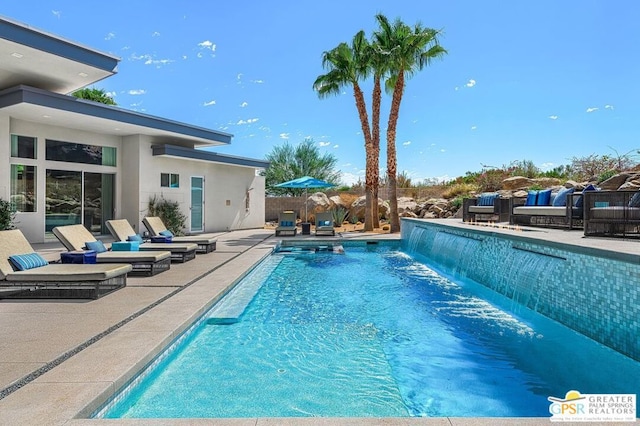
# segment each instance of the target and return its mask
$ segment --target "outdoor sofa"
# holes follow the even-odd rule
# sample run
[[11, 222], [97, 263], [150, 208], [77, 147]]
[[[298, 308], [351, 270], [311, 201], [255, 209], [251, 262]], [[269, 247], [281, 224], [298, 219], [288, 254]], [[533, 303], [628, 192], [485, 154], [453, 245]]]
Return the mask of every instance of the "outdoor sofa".
[[[171, 251], [171, 260], [184, 263], [195, 258], [198, 244], [192, 243], [143, 242], [139, 244], [139, 251]], [[129, 241], [138, 242], [143, 239], [134, 230], [126, 219], [115, 219], [106, 221], [105, 224], [116, 241], [125, 242]]]
[[96, 299], [106, 294], [126, 286], [127, 275], [132, 269], [132, 265], [123, 263], [97, 264], [50, 264], [39, 255], [35, 251], [19, 229], [0, 231], [0, 297], [25, 298], [87, 298]]
[[509, 210], [510, 200], [507, 198], [501, 198], [498, 193], [484, 193], [475, 198], [467, 198], [463, 199], [463, 221], [466, 222], [492, 221], [497, 222], [505, 222], [509, 221]]
[[584, 200], [584, 232], [585, 236], [630, 237], [640, 237], [640, 191], [626, 191], [613, 190], [611, 191], [594, 191], [585, 193]]
[[[80, 252], [88, 249], [87, 245], [97, 248], [96, 253], [96, 263], [127, 263], [131, 264], [133, 268], [130, 274], [137, 274], [151, 276], [170, 269], [171, 261], [171, 251], [110, 251], [108, 245], [101, 244], [82, 224], [60, 226], [53, 228], [53, 233], [68, 251]], [[100, 251], [101, 246], [105, 251]]]
[[172, 237], [172, 243], [194, 243], [198, 245], [197, 252], [200, 253], [209, 253], [215, 250], [216, 248], [217, 239], [211, 234], [203, 234], [184, 236], [175, 236], [168, 230], [160, 217], [154, 217], [148, 216], [143, 219], [143, 223], [151, 236], [159, 236], [163, 235]]
[[326, 235], [335, 236], [335, 231], [333, 219], [333, 214], [330, 212], [321, 212], [315, 214], [315, 235]]
[[538, 191], [529, 191], [526, 199], [513, 197], [510, 202], [510, 216], [509, 221], [511, 225], [536, 226], [541, 226], [563, 228], [571, 228], [579, 226], [582, 216], [582, 207], [574, 205], [580, 198], [573, 197], [574, 192], [574, 188], [564, 188], [555, 193], [550, 189]]

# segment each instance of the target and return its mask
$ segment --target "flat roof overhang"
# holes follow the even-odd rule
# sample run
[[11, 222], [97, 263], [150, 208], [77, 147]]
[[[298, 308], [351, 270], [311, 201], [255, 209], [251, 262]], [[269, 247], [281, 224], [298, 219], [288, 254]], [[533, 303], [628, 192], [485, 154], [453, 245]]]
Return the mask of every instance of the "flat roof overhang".
[[113, 106], [59, 94], [27, 86], [21, 85], [0, 91], [0, 111], [21, 120], [115, 136], [146, 135], [152, 137], [152, 143], [168, 143], [190, 148], [201, 146], [228, 145], [233, 135], [137, 112]]
[[117, 73], [119, 58], [45, 32], [7, 18], [0, 16], [0, 90], [20, 84], [24, 84], [58, 93], [69, 93], [92, 84]]
[[270, 162], [262, 160], [254, 159], [243, 157], [227, 155], [217, 153], [200, 149], [192, 149], [179, 146], [169, 145], [152, 145], [152, 152], [153, 156], [168, 156], [178, 158], [214, 163], [247, 167], [265, 169], [269, 167]]

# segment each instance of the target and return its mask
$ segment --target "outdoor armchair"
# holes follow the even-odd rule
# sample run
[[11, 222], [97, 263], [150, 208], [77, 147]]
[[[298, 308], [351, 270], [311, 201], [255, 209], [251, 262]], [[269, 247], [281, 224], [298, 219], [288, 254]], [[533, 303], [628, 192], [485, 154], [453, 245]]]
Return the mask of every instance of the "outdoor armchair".
[[[215, 250], [217, 240], [212, 234], [197, 234], [199, 235], [179, 236], [172, 236], [172, 242], [189, 243], [194, 243], [198, 245], [197, 253], [209, 253]], [[151, 236], [168, 235], [169, 231], [160, 217], [154, 217], [148, 216], [143, 219], [143, 223]]]

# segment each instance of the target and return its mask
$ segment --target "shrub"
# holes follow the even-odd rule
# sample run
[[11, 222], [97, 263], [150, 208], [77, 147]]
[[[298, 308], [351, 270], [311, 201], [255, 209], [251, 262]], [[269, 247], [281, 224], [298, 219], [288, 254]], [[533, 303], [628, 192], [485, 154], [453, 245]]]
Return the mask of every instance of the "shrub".
[[460, 208], [462, 206], [464, 197], [460, 196], [456, 196], [451, 202], [451, 206], [455, 208], [456, 210]]
[[616, 170], [612, 169], [613, 170], [609, 170], [602, 173], [598, 176], [597, 183], [601, 183], [612, 177], [618, 173]]
[[342, 226], [342, 225], [346, 219], [349, 213], [348, 210], [347, 210], [342, 207], [338, 207], [338, 208], [332, 210], [331, 212], [333, 221], [336, 226]]
[[477, 185], [472, 183], [455, 183], [448, 188], [442, 192], [442, 198], [449, 199], [454, 198], [463, 195], [468, 195], [473, 192], [475, 192], [479, 189]]
[[0, 199], [0, 230], [9, 230], [15, 228], [14, 221], [15, 216], [15, 212], [10, 202], [6, 201], [7, 200]]
[[167, 229], [175, 235], [183, 235], [183, 231], [187, 218], [180, 209], [179, 203], [174, 201], [169, 201], [163, 198], [159, 198], [155, 195], [149, 199], [148, 212], [150, 216], [156, 216], [161, 218]]
[[489, 169], [491, 170], [486, 170], [479, 175], [477, 179], [477, 183], [480, 188], [480, 192], [493, 192], [502, 189], [502, 182], [511, 175], [509, 175], [509, 172], [501, 169]]

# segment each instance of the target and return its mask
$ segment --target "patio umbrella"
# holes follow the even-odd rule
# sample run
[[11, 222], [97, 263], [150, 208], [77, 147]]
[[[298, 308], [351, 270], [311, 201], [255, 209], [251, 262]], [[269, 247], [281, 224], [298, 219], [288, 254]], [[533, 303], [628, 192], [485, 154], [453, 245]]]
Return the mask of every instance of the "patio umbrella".
[[310, 188], [325, 188], [335, 186], [334, 184], [318, 179], [308, 176], [303, 177], [299, 178], [288, 181], [275, 185], [275, 187], [285, 188], [289, 188], [304, 189], [305, 193], [305, 222], [307, 222], [307, 205], [306, 201], [307, 195], [307, 190]]

